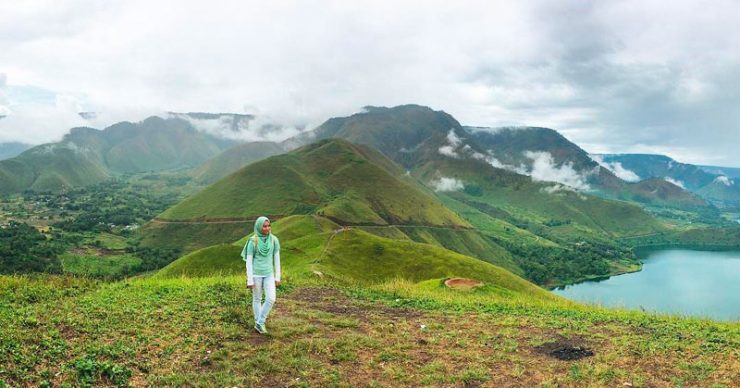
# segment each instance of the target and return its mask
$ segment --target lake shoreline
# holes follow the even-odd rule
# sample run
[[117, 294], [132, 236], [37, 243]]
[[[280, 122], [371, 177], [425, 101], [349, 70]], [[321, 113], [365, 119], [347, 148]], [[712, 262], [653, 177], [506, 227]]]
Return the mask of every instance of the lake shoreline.
[[[654, 246], [644, 247], [635, 253], [643, 265], [641, 270], [632, 272], [633, 276], [612, 276], [559, 287], [549, 290], [554, 294], [579, 303], [594, 304], [609, 308], [639, 309], [656, 313], [703, 317], [723, 321], [740, 321], [740, 285], [735, 281], [740, 272], [740, 249], [729, 249], [701, 250], [694, 244], [690, 249], [685, 246], [670, 245], [660, 248]], [[721, 296], [716, 290], [722, 290]]]

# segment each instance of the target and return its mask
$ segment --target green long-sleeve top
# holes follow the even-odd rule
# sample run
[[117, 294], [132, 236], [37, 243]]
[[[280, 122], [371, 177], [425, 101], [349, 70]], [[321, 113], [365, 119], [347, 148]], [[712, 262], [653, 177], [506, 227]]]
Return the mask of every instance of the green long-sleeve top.
[[280, 281], [281, 276], [280, 255], [280, 245], [279, 240], [275, 235], [271, 236], [274, 246], [272, 258], [261, 254], [259, 250], [255, 250], [253, 238], [249, 238], [242, 252], [242, 258], [246, 261], [247, 281], [248, 285], [253, 285], [253, 276], [265, 276], [274, 275], [276, 281]]

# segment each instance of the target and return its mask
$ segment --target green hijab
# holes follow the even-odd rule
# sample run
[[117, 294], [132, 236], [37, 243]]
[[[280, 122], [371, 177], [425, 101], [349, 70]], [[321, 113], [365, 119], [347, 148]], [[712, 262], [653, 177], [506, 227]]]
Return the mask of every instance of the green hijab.
[[257, 219], [254, 226], [254, 235], [258, 237], [258, 243], [255, 248], [255, 252], [258, 252], [260, 256], [272, 257], [273, 253], [274, 245], [272, 242], [272, 237], [271, 233], [264, 235], [261, 231], [263, 226], [265, 222], [270, 220], [266, 217], [262, 216]]

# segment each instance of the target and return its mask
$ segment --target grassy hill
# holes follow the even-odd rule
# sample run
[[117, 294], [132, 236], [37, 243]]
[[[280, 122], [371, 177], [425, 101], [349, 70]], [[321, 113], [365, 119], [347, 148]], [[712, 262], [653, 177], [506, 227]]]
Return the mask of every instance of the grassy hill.
[[0, 161], [0, 194], [16, 193], [28, 189], [40, 191], [56, 190], [78, 186], [83, 186], [99, 182], [108, 178], [110, 174], [100, 160], [97, 152], [81, 148], [69, 143], [50, 144], [34, 147], [13, 158]]
[[230, 174], [251, 163], [284, 152], [282, 146], [277, 143], [271, 142], [251, 142], [232, 147], [212, 158], [196, 169], [191, 174], [196, 181], [203, 184], [210, 184]]
[[463, 183], [463, 189], [452, 193], [456, 196], [461, 196], [467, 202], [501, 210], [490, 213], [496, 218], [508, 219], [515, 223], [542, 223], [553, 220], [565, 222], [568, 230], [574, 232], [574, 239], [579, 233], [597, 235], [605, 237], [652, 232], [662, 229], [658, 221], [634, 204], [604, 199], [588, 195], [542, 182], [534, 182], [531, 178], [495, 168], [484, 161], [447, 158], [429, 163], [419, 168], [416, 173], [423, 182], [432, 181], [440, 176], [451, 177]]
[[[466, 291], [445, 289], [439, 279], [418, 283], [397, 280], [374, 286], [340, 286], [333, 280], [289, 278], [278, 291], [277, 303], [268, 321], [269, 336], [261, 336], [251, 330], [252, 319], [243, 276], [220, 276], [203, 278], [133, 279], [111, 283], [93, 282], [79, 278], [54, 278], [0, 277], [0, 381], [12, 386], [110, 385], [157, 386], [189, 385], [204, 386], [325, 386], [350, 384], [367, 386], [468, 385], [516, 386], [685, 386], [734, 386], [739, 369], [740, 327], [737, 323], [724, 323], [581, 306], [560, 299], [540, 300], [485, 288]], [[581, 359], [558, 359], [569, 354]]]
[[447, 113], [416, 105], [403, 105], [390, 108], [380, 107], [366, 107], [365, 111], [348, 117], [331, 118], [314, 130], [287, 140], [282, 144], [288, 148], [325, 138], [342, 138], [355, 143], [367, 145], [379, 150], [390, 159], [412, 172], [427, 163], [446, 157], [485, 160], [498, 167], [519, 173], [531, 174], [542, 180], [565, 181], [572, 185], [577, 182], [578, 189], [585, 189], [587, 184], [590, 193], [607, 198], [637, 202], [645, 205], [706, 213], [711, 206], [699, 198], [681, 190], [663, 190], [657, 194], [638, 185], [631, 185], [619, 178], [610, 170], [602, 167], [585, 151], [552, 129], [535, 127], [498, 128], [464, 127]]
[[284, 144], [288, 147], [310, 143], [318, 139], [339, 138], [358, 144], [367, 145], [380, 151], [390, 159], [406, 168], [410, 168], [427, 159], [436, 157], [438, 148], [446, 144], [449, 132], [463, 134], [462, 126], [450, 115], [442, 111], [435, 111], [425, 106], [413, 105], [403, 105], [391, 108], [381, 107], [366, 107], [364, 112], [347, 117], [331, 118], [313, 131], [300, 134], [294, 138], [286, 140]]
[[285, 155], [275, 156], [248, 166], [210, 186], [161, 214], [159, 218], [165, 220], [223, 218], [254, 218], [262, 214], [283, 216], [314, 213], [341, 221], [345, 224], [364, 224], [383, 225], [399, 223], [456, 227], [467, 227], [467, 223], [441, 205], [435, 197], [416, 188], [398, 175], [400, 171], [383, 159], [382, 155], [370, 149], [360, 147], [341, 140], [329, 140], [307, 146]]
[[16, 193], [29, 189], [37, 191], [56, 191], [66, 188], [84, 186], [100, 182], [113, 175], [197, 166], [236, 143], [222, 140], [197, 131], [186, 120], [151, 117], [139, 123], [122, 122], [101, 130], [89, 128], [73, 128], [60, 142], [36, 146], [11, 159], [0, 160], [0, 194]]
[[[309, 277], [318, 272], [341, 283], [350, 284], [375, 284], [394, 279], [403, 279], [415, 282], [448, 277], [463, 277], [476, 279], [509, 292], [522, 293], [550, 300], [550, 294], [504, 269], [476, 259], [433, 245], [380, 237], [355, 228], [335, 231], [336, 225], [320, 217], [294, 216], [282, 222], [276, 221], [275, 235], [280, 236], [286, 277]], [[202, 249], [180, 258], [158, 272], [157, 277], [236, 275], [244, 272], [244, 263], [239, 256], [245, 239], [233, 244], [224, 244]]]
[[[635, 256], [613, 242], [615, 237], [659, 232], [665, 227], [637, 206], [586, 195], [544, 183], [533, 182], [531, 178], [496, 168], [481, 160], [456, 158], [431, 159], [413, 172], [416, 180], [376, 151], [340, 140], [325, 140], [289, 153], [254, 163], [227, 177], [162, 213], [157, 220], [144, 227], [142, 245], [152, 247], [183, 247], [185, 252], [235, 240], [239, 233], [248, 233], [250, 221], [262, 213], [278, 218], [288, 215], [317, 215], [344, 225], [351, 225], [379, 237], [402, 241], [431, 244], [496, 265], [541, 284], [556, 285], [591, 277], [633, 270], [637, 263]], [[441, 177], [451, 177], [462, 182], [461, 191], [442, 194], [421, 186], [419, 182], [430, 182]], [[272, 190], [244, 190], [253, 182], [259, 182]]]

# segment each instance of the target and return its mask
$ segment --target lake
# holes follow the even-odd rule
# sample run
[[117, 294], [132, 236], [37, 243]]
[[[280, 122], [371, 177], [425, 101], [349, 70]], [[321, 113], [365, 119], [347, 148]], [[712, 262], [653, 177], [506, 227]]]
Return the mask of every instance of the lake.
[[643, 309], [647, 311], [705, 317], [721, 320], [740, 320], [740, 251], [701, 251], [682, 249], [663, 249], [638, 252], [638, 256], [644, 263], [641, 271], [612, 277], [601, 281], [589, 281], [554, 290], [553, 293], [575, 301], [611, 307], [621, 307], [631, 309]]

